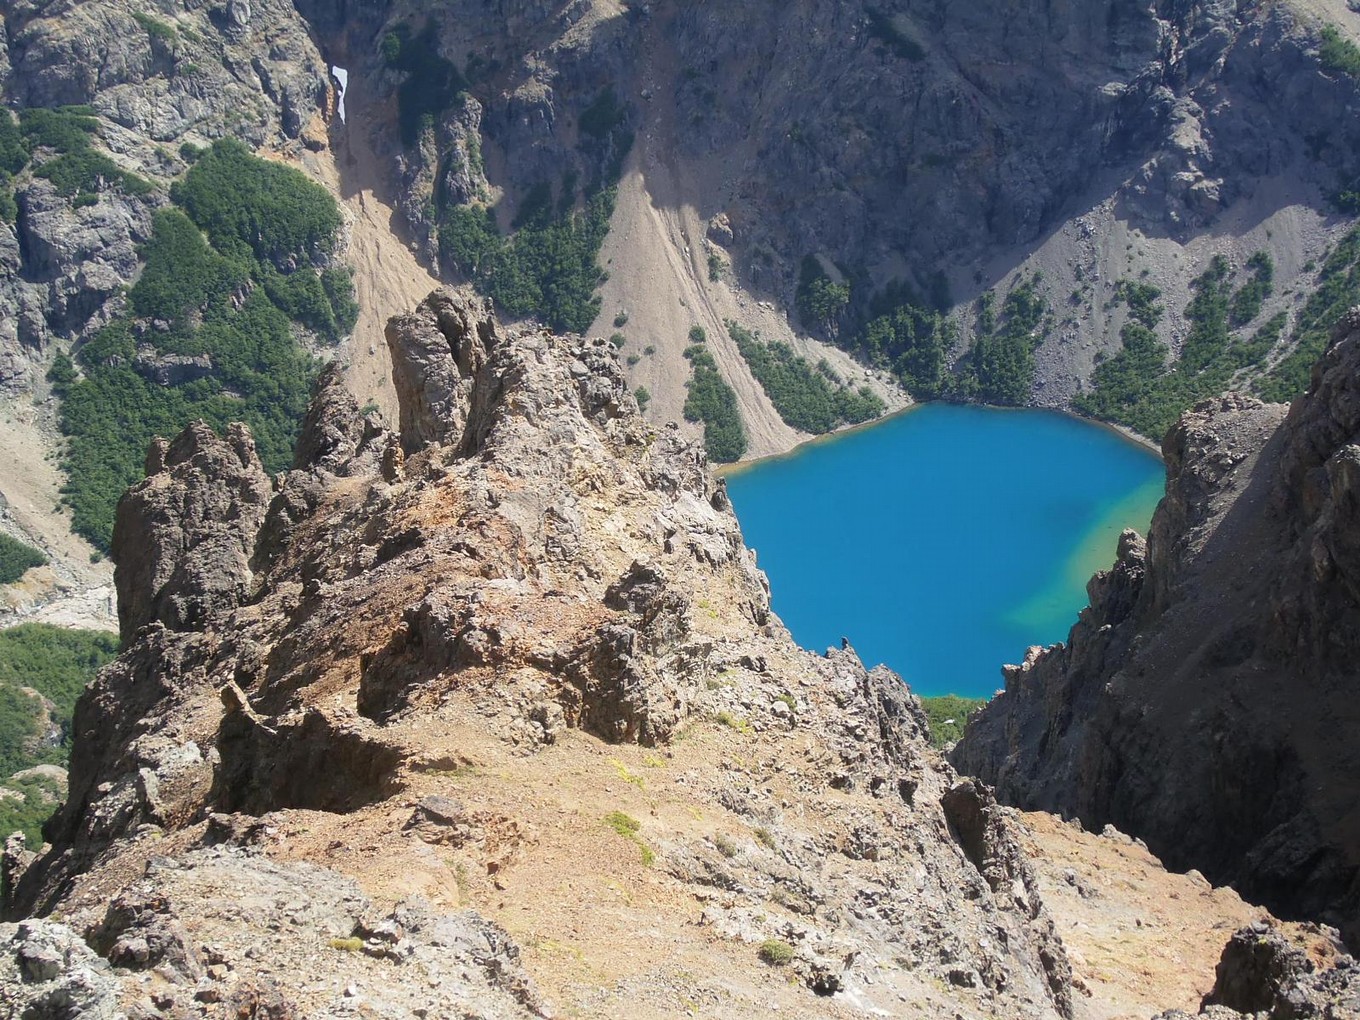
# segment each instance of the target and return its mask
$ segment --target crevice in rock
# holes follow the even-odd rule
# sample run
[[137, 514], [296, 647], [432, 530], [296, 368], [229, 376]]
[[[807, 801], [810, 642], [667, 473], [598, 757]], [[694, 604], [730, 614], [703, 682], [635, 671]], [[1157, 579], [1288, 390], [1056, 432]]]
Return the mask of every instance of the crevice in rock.
[[288, 808], [346, 813], [391, 796], [399, 786], [395, 774], [403, 759], [400, 748], [370, 738], [352, 729], [342, 728], [317, 709], [309, 710], [296, 720], [267, 722], [245, 708], [228, 713], [219, 728], [217, 746], [221, 760], [211, 799], [217, 811], [259, 814]]
[[988, 822], [983, 801], [979, 794], [976, 781], [967, 781], [948, 790], [940, 801], [951, 836], [980, 875], [987, 879], [994, 892], [997, 886], [988, 874], [992, 853], [989, 843]]

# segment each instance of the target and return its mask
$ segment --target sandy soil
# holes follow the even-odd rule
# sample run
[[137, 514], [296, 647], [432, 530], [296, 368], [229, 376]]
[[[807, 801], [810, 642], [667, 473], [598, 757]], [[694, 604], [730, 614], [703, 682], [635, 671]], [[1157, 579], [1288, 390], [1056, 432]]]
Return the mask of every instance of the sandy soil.
[[[745, 292], [728, 275], [716, 282], [709, 279], [708, 258], [711, 251], [727, 262], [724, 251], [706, 238], [709, 219], [723, 210], [735, 189], [735, 170], [745, 158], [740, 145], [720, 158], [688, 159], [675, 124], [673, 101], [677, 71], [671, 49], [657, 41], [667, 32], [664, 17], [653, 18], [647, 45], [651, 53], [636, 103], [645, 116], [620, 184], [616, 209], [600, 258], [610, 277], [601, 290], [602, 310], [590, 333], [607, 336], [620, 331], [628, 339], [621, 356], [638, 355], [642, 360], [626, 369], [633, 386], [645, 386], [651, 395], [647, 416], [655, 421], [682, 421], [690, 364], [682, 357], [692, 325], [702, 325], [720, 371], [735, 391], [749, 441], [747, 459], [784, 452], [810, 437], [784, 424], [725, 330], [724, 319], [734, 320], [770, 339], [785, 340], [814, 360], [825, 357], [848, 382], [870, 385], [893, 410], [906, 405], [905, 395], [886, 378], [873, 377], [840, 350], [795, 335], [783, 311]], [[626, 311], [627, 323], [615, 328], [615, 316]], [[649, 345], [656, 349], [653, 355], [642, 354]]]
[[344, 257], [355, 270], [354, 281], [360, 315], [353, 336], [342, 345], [338, 357], [344, 365], [347, 385], [361, 404], [375, 403], [389, 421], [397, 421], [396, 399], [384, 329], [389, 317], [411, 310], [439, 283], [406, 242], [401, 215], [395, 211], [385, 163], [375, 154], [371, 143], [373, 123], [396, 115], [372, 106], [362, 76], [353, 75], [345, 95], [347, 122], [333, 121], [331, 125], [331, 149], [305, 158], [308, 170], [339, 197], [349, 227], [349, 247]]
[[1201, 997], [1213, 987], [1215, 966], [1234, 930], [1270, 914], [1243, 901], [1231, 888], [1214, 888], [1195, 871], [1182, 875], [1166, 872], [1158, 859], [1141, 844], [1111, 830], [1109, 835], [1095, 835], [1046, 813], [1026, 813], [1019, 816], [1027, 837], [1025, 848], [1037, 870], [1044, 899], [1067, 948], [1079, 994], [1075, 998], [1075, 1020], [1142, 1020], [1164, 1009], [1179, 1008], [1196, 1014]]
[[112, 564], [101, 558], [93, 563], [94, 548], [69, 530], [70, 513], [58, 509], [63, 476], [56, 462], [57, 436], [54, 401], [22, 398], [0, 404], [0, 515], [0, 529], [43, 551], [51, 562], [46, 566], [28, 571], [19, 583], [0, 589], [0, 628], [24, 622], [45, 622], [102, 630], [117, 630], [112, 597]]

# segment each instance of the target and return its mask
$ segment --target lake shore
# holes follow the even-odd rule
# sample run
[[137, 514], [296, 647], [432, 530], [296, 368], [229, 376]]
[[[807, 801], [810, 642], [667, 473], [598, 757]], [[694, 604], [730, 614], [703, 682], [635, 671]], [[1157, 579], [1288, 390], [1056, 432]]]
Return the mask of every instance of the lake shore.
[[881, 426], [935, 404], [944, 404], [952, 406], [980, 407], [999, 412], [1042, 412], [1066, 417], [1110, 431], [1124, 441], [1162, 458], [1161, 446], [1124, 425], [1086, 417], [1070, 410], [1060, 408], [1002, 407], [964, 402], [940, 401], [919, 401], [870, 421], [842, 427], [831, 432], [812, 437], [783, 452], [734, 462], [710, 465], [714, 475], [720, 478], [729, 478], [758, 466], [799, 456], [809, 448], [834, 443], [852, 435]]
[[773, 608], [801, 644], [816, 651], [847, 637], [868, 663], [885, 662], [922, 695], [990, 696], [1001, 684], [1001, 665], [1021, 660], [1027, 647], [1063, 641], [1086, 601], [1085, 585], [1092, 573], [1113, 563], [1119, 532], [1129, 526], [1145, 533], [1164, 486], [1165, 467], [1151, 446], [1110, 427], [1063, 412], [930, 402], [865, 425], [818, 438], [785, 454], [730, 466], [722, 471], [748, 543], [771, 580]]

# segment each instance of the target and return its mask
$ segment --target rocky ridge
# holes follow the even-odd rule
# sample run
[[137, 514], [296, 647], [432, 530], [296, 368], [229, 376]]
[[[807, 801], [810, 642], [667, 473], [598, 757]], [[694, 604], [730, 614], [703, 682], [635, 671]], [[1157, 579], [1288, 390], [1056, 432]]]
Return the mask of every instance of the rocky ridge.
[[[1325, 19], [1360, 37], [1360, 21], [1337, 0], [1250, 4], [1023, 6], [1002, 14], [932, 2], [829, 6], [803, 3], [758, 16], [745, 7], [519, 0], [493, 12], [483, 4], [346, 3], [318, 0], [162, 4], [152, 13], [127, 0], [24, 0], [6, 7], [0, 39], [0, 91], [11, 109], [87, 103], [102, 119], [96, 148], [155, 186], [141, 197], [107, 186], [77, 205], [31, 174], [18, 183], [16, 222], [0, 225], [0, 383], [12, 421], [0, 444], [21, 467], [3, 492], [23, 509], [3, 525], [54, 556], [53, 575], [17, 599], [24, 614], [57, 588], [92, 588], [108, 577], [46, 511], [60, 482], [41, 457], [55, 448], [54, 401], [43, 378], [50, 361], [115, 315], [169, 181], [186, 169], [179, 147], [234, 135], [263, 151], [304, 165], [344, 196], [373, 185], [319, 167], [347, 148], [329, 63], [348, 67], [364, 150], [376, 152], [399, 223], [379, 228], [399, 248], [407, 231], [430, 266], [437, 264], [439, 204], [486, 200], [507, 228], [535, 186], [593, 181], [623, 154], [580, 127], [587, 109], [610, 92], [635, 146], [624, 168], [598, 333], [625, 310], [635, 357], [629, 382], [649, 388], [653, 420], [682, 418], [688, 328], [703, 324], [738, 399], [756, 454], [783, 451], [803, 437], [784, 423], [723, 331], [723, 319], [737, 319], [878, 391], [893, 408], [905, 399], [888, 378], [807, 337], [791, 311], [800, 261], [811, 252], [848, 273], [859, 296], [897, 278], [928, 292], [941, 266], [960, 309], [981, 291], [1041, 269], [1060, 324], [1039, 348], [1035, 403], [1064, 407], [1085, 384], [1100, 355], [1114, 352], [1125, 313], [1114, 298], [1118, 280], [1147, 277], [1164, 289], [1171, 348], [1181, 344], [1187, 282], [1221, 249], [1239, 266], [1257, 248], [1275, 253], [1277, 292], [1263, 314], [1283, 309], [1341, 225], [1320, 197], [1349, 184], [1352, 122], [1355, 82], [1318, 64], [1318, 25]], [[403, 75], [384, 63], [382, 43], [390, 29], [434, 27], [438, 54], [465, 72], [468, 92], [407, 147], [397, 129]], [[381, 345], [364, 340], [343, 352], [369, 401]], [[147, 378], [168, 379], [204, 366], [138, 359]], [[1064, 295], [1085, 288], [1085, 304], [1064, 306]]]
[[[10, 848], [11, 913], [57, 914], [99, 954], [62, 950], [136, 1016], [265, 1015], [529, 1015], [672, 1015], [698, 1000], [724, 1015], [853, 1015], [866, 1008], [925, 1015], [1048, 1017], [1072, 1015], [1070, 969], [1012, 825], [984, 787], [959, 777], [928, 747], [919, 706], [894, 674], [866, 670], [848, 647], [819, 657], [797, 649], [769, 609], [768, 591], [724, 495], [695, 446], [640, 419], [609, 344], [497, 325], [481, 302], [443, 291], [388, 327], [402, 410], [399, 434], [362, 415], [331, 372], [320, 381], [292, 472], [274, 481], [268, 501], [244, 430], [219, 439], [197, 424], [149, 454], [148, 477], [121, 502], [115, 553], [126, 652], [85, 693], [77, 710], [69, 801], [47, 829], [53, 846], [38, 857]], [[48, 933], [26, 922], [3, 933], [20, 962]]]
[[1360, 315], [1349, 312], [1314, 371], [1310, 390], [1288, 408], [1232, 394], [1188, 411], [1166, 438], [1167, 494], [1154, 517], [1148, 541], [1126, 532], [1113, 570], [1097, 574], [1087, 587], [1092, 600], [1064, 645], [1032, 650], [1022, 665], [1006, 667], [1006, 690], [972, 721], [950, 758], [960, 770], [992, 782], [1003, 801], [1080, 818], [1087, 828], [1113, 824], [1140, 837], [1174, 869], [1194, 867], [1280, 912], [1336, 923], [1352, 947], [1360, 936], [1360, 855], [1353, 778], [1360, 770], [1353, 734], [1360, 730], [1355, 694], [1360, 561], [1357, 557], [1360, 414]]

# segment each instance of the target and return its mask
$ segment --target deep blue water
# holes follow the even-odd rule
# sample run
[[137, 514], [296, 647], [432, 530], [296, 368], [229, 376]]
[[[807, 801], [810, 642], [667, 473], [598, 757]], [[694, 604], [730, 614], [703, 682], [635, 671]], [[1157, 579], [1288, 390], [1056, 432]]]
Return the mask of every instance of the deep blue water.
[[1000, 665], [1021, 661], [1027, 646], [1061, 641], [1087, 601], [1084, 586], [1092, 571], [1112, 564], [1118, 534], [1124, 526], [1145, 532], [1163, 485], [1163, 467], [1157, 456], [1104, 428], [1058, 413], [929, 404], [872, 426], [806, 445], [789, 456], [762, 461], [728, 475], [728, 487], [746, 538], [771, 581], [774, 609], [801, 645], [819, 651], [847, 637], [868, 666], [883, 662], [901, 674], [918, 694], [990, 695], [1002, 685]]

